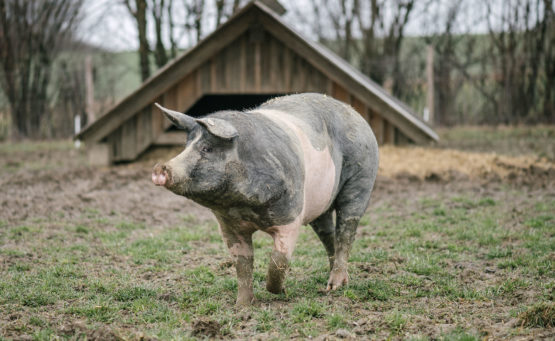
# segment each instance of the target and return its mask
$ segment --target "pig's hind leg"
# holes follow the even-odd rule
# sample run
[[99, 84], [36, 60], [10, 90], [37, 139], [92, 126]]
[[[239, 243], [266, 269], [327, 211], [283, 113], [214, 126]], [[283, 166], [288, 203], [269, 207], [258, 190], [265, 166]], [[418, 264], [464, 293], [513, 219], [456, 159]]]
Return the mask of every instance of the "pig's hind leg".
[[220, 228], [224, 241], [228, 248], [233, 260], [237, 275], [237, 279], [238, 291], [236, 303], [238, 305], [249, 305], [254, 302], [253, 285], [253, 264], [254, 258], [252, 240], [252, 235], [254, 231], [240, 232], [235, 231], [230, 227], [220, 223]]
[[355, 237], [358, 224], [368, 205], [374, 180], [370, 181], [368, 177], [361, 179], [350, 178], [338, 194], [334, 204], [336, 211], [335, 250], [335, 256], [333, 266], [327, 286], [327, 290], [334, 290], [348, 283], [347, 265], [349, 256]]
[[335, 226], [333, 220], [333, 209], [330, 208], [329, 210], [313, 221], [310, 224], [313, 229], [323, 244], [326, 250], [328, 256], [330, 267], [330, 272], [333, 268], [335, 255]]

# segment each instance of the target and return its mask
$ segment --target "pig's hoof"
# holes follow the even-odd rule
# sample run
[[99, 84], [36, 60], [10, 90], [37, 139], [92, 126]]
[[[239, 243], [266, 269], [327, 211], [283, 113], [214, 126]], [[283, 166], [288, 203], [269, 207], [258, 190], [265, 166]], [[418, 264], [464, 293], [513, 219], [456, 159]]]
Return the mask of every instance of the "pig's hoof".
[[268, 281], [266, 285], [266, 289], [271, 293], [276, 294], [280, 294], [285, 293], [285, 290], [283, 285], [281, 284], [283, 283], [279, 283]]
[[271, 257], [267, 275], [266, 289], [270, 292], [276, 294], [280, 294], [285, 292], [284, 285], [286, 272], [288, 268], [288, 262], [287, 258], [284, 254], [277, 251], [273, 251]]
[[285, 271], [283, 270], [279, 270], [270, 268], [268, 272], [266, 285], [266, 289], [271, 293], [276, 294], [280, 294], [285, 293], [284, 284]]
[[332, 291], [337, 289], [344, 285], [348, 285], [348, 274], [346, 270], [342, 269], [335, 269], [331, 271], [327, 286], [326, 291]]

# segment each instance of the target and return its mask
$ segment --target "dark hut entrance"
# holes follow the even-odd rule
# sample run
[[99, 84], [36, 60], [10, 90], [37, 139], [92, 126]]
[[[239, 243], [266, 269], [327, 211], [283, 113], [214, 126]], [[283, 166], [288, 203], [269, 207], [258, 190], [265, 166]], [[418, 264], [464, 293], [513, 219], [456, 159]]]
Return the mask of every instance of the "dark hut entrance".
[[[217, 111], [226, 110], [236, 110], [240, 111], [247, 110], [254, 108], [273, 98], [285, 95], [286, 94], [208, 94], [203, 96], [198, 100], [187, 110], [183, 113], [193, 117], [200, 117]], [[186, 140], [186, 133], [172, 125], [167, 127], [165, 132], [161, 134], [153, 145], [153, 147], [180, 145]]]
[[185, 112], [188, 115], [195, 117], [203, 116], [217, 111], [226, 110], [236, 110], [241, 111], [250, 109], [256, 107], [273, 98], [285, 95], [286, 94], [208, 94], [199, 99], [194, 105]]

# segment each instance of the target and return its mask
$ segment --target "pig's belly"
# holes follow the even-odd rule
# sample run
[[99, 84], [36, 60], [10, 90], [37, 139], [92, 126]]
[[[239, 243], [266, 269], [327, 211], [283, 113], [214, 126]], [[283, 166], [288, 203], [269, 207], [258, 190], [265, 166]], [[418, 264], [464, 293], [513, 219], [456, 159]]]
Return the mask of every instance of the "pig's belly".
[[314, 149], [308, 140], [306, 142], [309, 146], [305, 149], [303, 142], [305, 166], [304, 201], [303, 212], [303, 224], [307, 224], [315, 219], [328, 209], [331, 203], [335, 182], [335, 166], [331, 157], [331, 153], [328, 147], [321, 151]]
[[303, 191], [303, 208], [300, 215], [295, 221], [301, 221], [303, 225], [309, 223], [318, 217], [327, 210], [330, 206], [335, 187], [336, 177], [336, 169], [328, 145], [322, 150], [316, 149], [311, 143], [307, 135], [302, 128], [309, 129], [304, 122], [286, 113], [275, 110], [268, 110], [264, 109], [255, 111], [262, 114], [286, 129], [299, 141], [304, 164], [305, 176]]

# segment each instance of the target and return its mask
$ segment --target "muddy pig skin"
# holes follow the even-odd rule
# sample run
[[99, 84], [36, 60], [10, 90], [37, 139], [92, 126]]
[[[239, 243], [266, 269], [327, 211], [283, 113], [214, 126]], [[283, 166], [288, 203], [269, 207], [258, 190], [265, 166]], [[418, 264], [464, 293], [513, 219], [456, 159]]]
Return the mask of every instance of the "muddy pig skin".
[[211, 209], [218, 220], [222, 236], [231, 254], [236, 268], [238, 283], [237, 305], [247, 305], [253, 303], [253, 255], [252, 234], [259, 230], [270, 234], [274, 241], [266, 282], [267, 290], [273, 293], [283, 293], [285, 275], [302, 224], [310, 224], [322, 242], [328, 255], [331, 270], [326, 290], [334, 290], [348, 283], [347, 262], [359, 221], [368, 206], [378, 167], [378, 149], [376, 140], [368, 124], [351, 107], [324, 95], [316, 94], [297, 94], [273, 99], [252, 110], [215, 112], [199, 119], [158, 106], [174, 124], [188, 133], [185, 150], [170, 161], [155, 166], [152, 175], [153, 182]]

